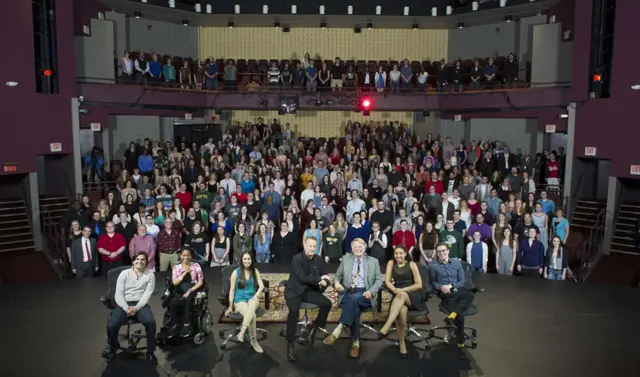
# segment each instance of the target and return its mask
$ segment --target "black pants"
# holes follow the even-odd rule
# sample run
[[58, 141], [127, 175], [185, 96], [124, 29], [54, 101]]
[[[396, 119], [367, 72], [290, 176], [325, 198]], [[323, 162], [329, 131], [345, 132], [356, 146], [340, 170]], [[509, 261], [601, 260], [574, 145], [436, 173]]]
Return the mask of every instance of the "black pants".
[[540, 277], [539, 270], [539, 268], [530, 268], [522, 267], [521, 276], [526, 277]]
[[[111, 311], [107, 323], [107, 330], [108, 340], [111, 351], [115, 353], [120, 348], [118, 336], [120, 328], [128, 322], [129, 318], [121, 307], [119, 307]], [[149, 306], [146, 305], [136, 312], [135, 317], [144, 327], [145, 329], [147, 341], [147, 352], [152, 353], [155, 351], [156, 343], [156, 325], [154, 317]], [[138, 302], [128, 302], [127, 304], [134, 307]]]
[[456, 339], [459, 344], [464, 343], [465, 339], [465, 333], [464, 328], [465, 324], [464, 313], [473, 301], [474, 299], [474, 295], [469, 289], [462, 287], [464, 288], [458, 288], [456, 292], [441, 297], [442, 303], [444, 307], [451, 312], [455, 312], [457, 315], [455, 319], [455, 326], [457, 327], [456, 334]]
[[177, 325], [181, 323], [186, 325], [191, 323], [192, 314], [192, 310], [194, 303], [194, 293], [191, 293], [187, 298], [183, 297], [183, 294], [180, 294], [174, 298], [171, 302], [169, 306], [169, 310], [171, 318], [171, 322], [173, 325]]
[[115, 268], [116, 268], [120, 267], [124, 265], [124, 256], [120, 259], [116, 261], [111, 262], [107, 262], [103, 260], [101, 263], [101, 271], [100, 271], [102, 276], [107, 276], [109, 271]]
[[321, 292], [309, 290], [304, 290], [301, 295], [290, 297], [285, 297], [289, 312], [287, 320], [287, 332], [286, 337], [289, 342], [295, 341], [301, 303], [304, 302], [311, 303], [319, 306], [319, 311], [316, 319], [314, 323], [317, 327], [324, 328], [326, 324], [328, 316], [332, 306], [331, 301], [325, 296]]

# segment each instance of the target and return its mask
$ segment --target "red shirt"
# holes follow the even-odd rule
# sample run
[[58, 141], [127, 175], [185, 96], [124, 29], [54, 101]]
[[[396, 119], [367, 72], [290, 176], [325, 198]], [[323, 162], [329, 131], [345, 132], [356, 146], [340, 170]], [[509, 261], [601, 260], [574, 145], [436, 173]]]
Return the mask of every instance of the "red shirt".
[[181, 203], [181, 205], [184, 209], [186, 211], [188, 210], [190, 205], [192, 201], [192, 194], [187, 191], [183, 193], [181, 192], [177, 192], [174, 197], [180, 199]]
[[547, 178], [559, 178], [559, 162], [557, 161], [551, 161], [547, 162]]
[[404, 246], [408, 251], [410, 248], [415, 246], [416, 242], [416, 238], [413, 232], [407, 230], [407, 231], [398, 230], [393, 234], [392, 241], [392, 247], [400, 246]]
[[333, 165], [339, 165], [340, 162], [342, 158], [342, 156], [338, 154], [339, 155], [333, 155], [333, 153], [330, 157], [331, 163]]
[[238, 203], [243, 204], [247, 204], [245, 203], [249, 200], [248, 199], [247, 195], [243, 193], [239, 193], [236, 191], [235, 193], [230, 196], [235, 196], [237, 199]]
[[436, 193], [440, 195], [444, 192], [444, 188], [443, 184], [441, 180], [437, 180], [436, 182], [433, 182], [433, 180], [430, 180], [426, 182], [425, 187], [425, 192], [428, 193], [430, 192], [430, 186], [434, 186], [435, 190], [435, 194]]
[[[121, 248], [126, 246], [126, 241], [123, 235], [119, 233], [114, 233], [112, 237], [105, 233], [98, 238], [97, 243], [97, 249], [103, 249], [109, 253], [113, 253], [117, 251]], [[122, 253], [113, 258], [102, 254], [100, 254], [101, 259], [106, 262], [112, 262], [117, 261], [121, 259], [124, 253]]]

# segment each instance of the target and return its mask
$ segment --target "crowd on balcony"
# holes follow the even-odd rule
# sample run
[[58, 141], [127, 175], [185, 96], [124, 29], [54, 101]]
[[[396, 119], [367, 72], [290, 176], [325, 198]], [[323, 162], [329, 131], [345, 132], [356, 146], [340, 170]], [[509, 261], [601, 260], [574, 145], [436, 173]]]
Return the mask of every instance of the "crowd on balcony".
[[459, 60], [450, 64], [443, 59], [439, 62], [399, 61], [343, 61], [338, 57], [333, 60], [312, 59], [308, 53], [302, 60], [272, 60], [216, 59], [212, 56], [205, 60], [153, 55], [149, 56], [142, 52], [131, 54], [126, 50], [119, 64], [121, 82], [199, 90], [235, 90], [240, 89], [256, 91], [263, 87], [269, 90], [279, 89], [286, 90], [294, 89], [311, 91], [322, 90], [355, 90], [403, 92], [419, 91], [457, 92], [501, 88], [510, 89], [518, 87], [520, 81], [518, 64], [514, 54], [503, 57], [469, 60]]
[[65, 219], [68, 259], [74, 261], [72, 242], [83, 237], [96, 239], [103, 273], [130, 260], [136, 252], [145, 251], [150, 255], [149, 268], [164, 270], [177, 264], [177, 250], [188, 246], [205, 266], [228, 265], [245, 251], [251, 251], [260, 263], [287, 263], [298, 250], [302, 236], [317, 238], [319, 244], [318, 253], [328, 261], [336, 261], [350, 251], [351, 240], [358, 238], [368, 240], [369, 253], [384, 262], [391, 258], [391, 246], [404, 245], [415, 260], [432, 261], [437, 241], [448, 243], [453, 257], [469, 261], [478, 271], [562, 279], [566, 278], [567, 252], [563, 247], [569, 235], [569, 224], [561, 207], [549, 197], [559, 190], [563, 151], [545, 151], [533, 155], [527, 150], [518, 156], [502, 141], [452, 141], [448, 136], [436, 141], [430, 133], [424, 141], [412, 134], [410, 129], [397, 122], [348, 122], [345, 137], [328, 139], [297, 138], [275, 118], [270, 125], [259, 119], [255, 124], [235, 122], [220, 140], [198, 145], [182, 139], [173, 144], [146, 139], [142, 145], [132, 142], [124, 155], [122, 169], [114, 168], [111, 173], [116, 175], [115, 188], [96, 203], [86, 196], [70, 210]]

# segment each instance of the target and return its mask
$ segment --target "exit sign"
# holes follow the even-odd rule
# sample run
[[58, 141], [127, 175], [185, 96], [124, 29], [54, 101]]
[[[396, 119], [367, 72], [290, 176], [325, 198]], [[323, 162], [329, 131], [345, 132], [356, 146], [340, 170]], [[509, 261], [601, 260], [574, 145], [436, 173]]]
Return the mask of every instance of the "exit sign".
[[640, 175], [640, 165], [631, 165], [630, 168], [630, 174], [633, 175]]
[[60, 143], [50, 143], [50, 152], [54, 153], [58, 152], [62, 152], [62, 144]]
[[597, 152], [597, 148], [595, 147], [585, 147], [585, 153], [584, 151], [585, 156], [596, 156]]
[[545, 127], [545, 132], [548, 133], [555, 133], [556, 131], [556, 125], [554, 124], [547, 124]]
[[17, 172], [18, 168], [16, 163], [6, 163], [3, 165], [3, 169], [4, 173], [10, 173]]

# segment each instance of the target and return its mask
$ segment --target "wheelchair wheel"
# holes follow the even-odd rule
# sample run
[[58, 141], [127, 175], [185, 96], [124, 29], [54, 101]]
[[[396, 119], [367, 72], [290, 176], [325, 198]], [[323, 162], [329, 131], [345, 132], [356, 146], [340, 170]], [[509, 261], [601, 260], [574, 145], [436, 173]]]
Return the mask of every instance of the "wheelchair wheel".
[[472, 349], [476, 349], [478, 344], [477, 343], [476, 341], [473, 341], [471, 344], [470, 348]]
[[201, 332], [202, 333], [197, 333], [193, 338], [193, 343], [198, 346], [204, 343], [205, 335], [205, 334]]
[[201, 331], [205, 334], [209, 334], [212, 332], [213, 328], [213, 320], [211, 315], [208, 311], [202, 316], [201, 321]]

